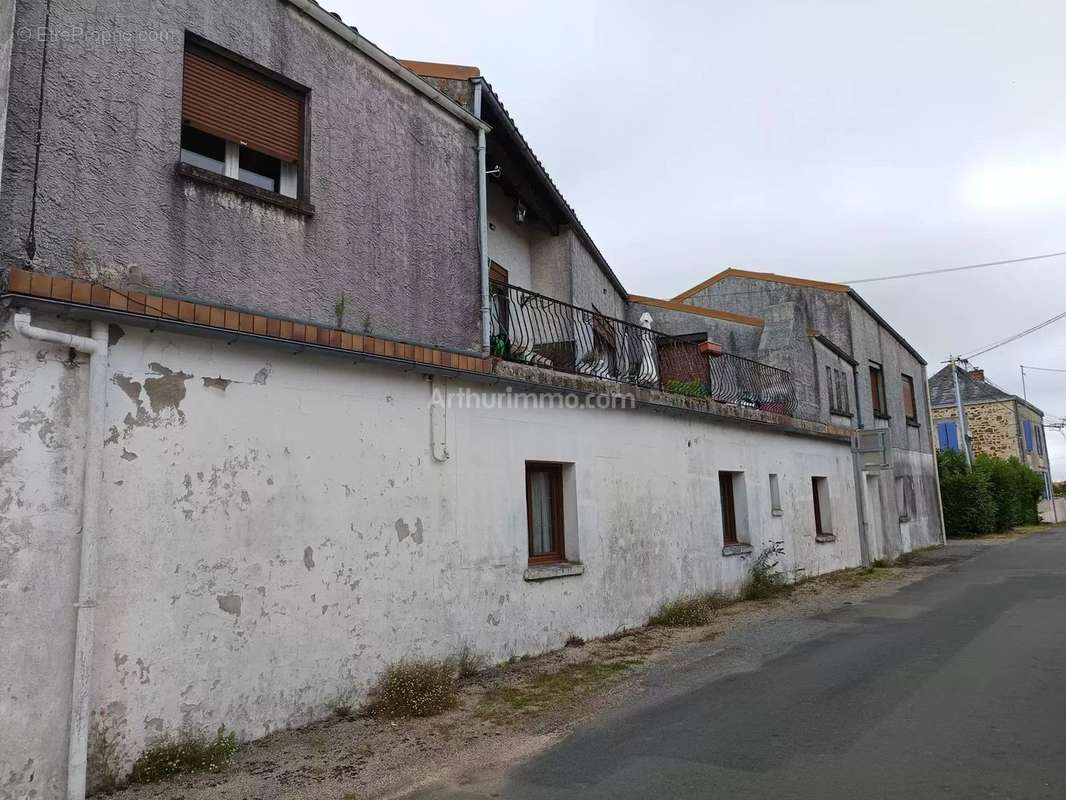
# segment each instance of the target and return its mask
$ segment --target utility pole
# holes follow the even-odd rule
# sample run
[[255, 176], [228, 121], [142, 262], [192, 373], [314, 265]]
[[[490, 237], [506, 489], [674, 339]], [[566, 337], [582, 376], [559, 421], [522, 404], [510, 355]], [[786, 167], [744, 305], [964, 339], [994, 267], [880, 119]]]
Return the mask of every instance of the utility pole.
[[967, 466], [972, 466], [972, 460], [967, 429], [964, 406], [962, 402], [957, 372], [957, 362], [956, 357], [951, 356], [950, 361], [954, 385], [956, 406], [959, 421], [960, 435], [962, 442], [962, 448], [966, 460]]
[[1020, 364], [1021, 373], [1021, 377], [1023, 392], [1023, 399], [1027, 400], [1026, 388], [1025, 379], [1025, 366]]

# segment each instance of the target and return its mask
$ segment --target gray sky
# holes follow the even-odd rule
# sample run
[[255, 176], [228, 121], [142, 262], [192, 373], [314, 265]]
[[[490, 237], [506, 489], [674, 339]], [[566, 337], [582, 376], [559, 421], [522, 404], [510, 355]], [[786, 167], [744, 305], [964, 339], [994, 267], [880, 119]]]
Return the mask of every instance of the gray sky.
[[[373, 3], [354, 0], [321, 1], [395, 57], [476, 65], [487, 78], [629, 291], [668, 298], [729, 265], [828, 280], [846, 280], [1066, 250], [1066, 102], [1064, 98], [1066, 2], [947, 0], [727, 2], [437, 2]], [[1066, 310], [1066, 257], [1033, 263], [859, 286], [860, 292], [927, 358], [932, 374], [950, 352], [968, 353]], [[1065, 321], [974, 361], [997, 385], [1021, 394], [1019, 364], [1066, 368]], [[1027, 375], [1029, 398], [1049, 414], [1066, 415], [1066, 372]], [[1066, 479], [1066, 437], [1049, 430], [1055, 478]]]

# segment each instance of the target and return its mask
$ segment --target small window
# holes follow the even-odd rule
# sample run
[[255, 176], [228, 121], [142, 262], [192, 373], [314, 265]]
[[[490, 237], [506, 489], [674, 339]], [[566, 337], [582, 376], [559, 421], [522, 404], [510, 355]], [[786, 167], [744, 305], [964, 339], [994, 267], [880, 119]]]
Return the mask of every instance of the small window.
[[959, 450], [957, 427], [955, 421], [941, 421], [937, 423], [938, 445], [941, 450]]
[[565, 557], [563, 530], [564, 523], [563, 506], [562, 464], [538, 462], [526, 462], [527, 519], [528, 529], [529, 562], [533, 564], [563, 561]]
[[1033, 452], [1033, 427], [1030, 420], [1024, 420], [1023, 425], [1025, 445], [1026, 452]]
[[782, 516], [783, 512], [781, 504], [780, 489], [779, 478], [777, 474], [771, 473], [769, 476], [769, 485], [771, 512], [772, 516]]
[[185, 49], [182, 97], [181, 161], [270, 192], [295, 198], [300, 195], [301, 174], [305, 173], [304, 110], [307, 91], [236, 56], [226, 57], [215, 47], [189, 40]]
[[872, 404], [874, 416], [884, 418], [888, 417], [885, 397], [885, 390], [884, 386], [883, 373], [880, 365], [871, 364], [869, 368]]
[[842, 371], [826, 365], [826, 379], [828, 390], [830, 413], [841, 415], [850, 415], [850, 405], [847, 385], [846, 374]]
[[906, 421], [912, 423], [917, 424], [917, 416], [915, 392], [913, 378], [905, 374], [901, 375], [903, 392], [903, 398]]
[[738, 539], [735, 502], [733, 487], [733, 474], [729, 472], [719, 472], [719, 478], [723, 540], [723, 544], [738, 544]]
[[897, 507], [899, 516], [899, 522], [904, 523], [913, 520], [916, 516], [916, 503], [914, 491], [913, 480], [912, 476], [898, 476], [896, 480]]
[[832, 536], [832, 524], [830, 498], [827, 478], [815, 476], [812, 480], [813, 505], [815, 522], [816, 537]]

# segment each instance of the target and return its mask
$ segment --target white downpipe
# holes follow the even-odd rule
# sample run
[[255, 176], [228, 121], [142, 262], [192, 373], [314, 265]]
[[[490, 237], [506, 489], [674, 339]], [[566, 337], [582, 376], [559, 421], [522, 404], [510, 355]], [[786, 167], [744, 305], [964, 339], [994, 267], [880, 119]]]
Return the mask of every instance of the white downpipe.
[[[490, 330], [491, 326], [488, 239], [486, 164], [486, 134], [483, 126], [477, 131], [478, 191], [479, 258], [481, 303], [482, 355], [490, 354]], [[474, 116], [480, 119], [482, 102], [482, 81], [477, 78], [474, 82]]]
[[89, 355], [89, 395], [82, 497], [80, 562], [76, 604], [76, 626], [68, 754], [67, 785], [67, 800], [83, 800], [86, 792], [88, 735], [90, 711], [90, 689], [93, 655], [97, 579], [97, 542], [102, 466], [102, 452], [108, 342], [107, 324], [97, 321], [91, 323], [91, 338], [73, 335], [33, 326], [29, 312], [20, 309], [14, 316], [14, 327], [18, 333], [30, 339], [68, 347]]

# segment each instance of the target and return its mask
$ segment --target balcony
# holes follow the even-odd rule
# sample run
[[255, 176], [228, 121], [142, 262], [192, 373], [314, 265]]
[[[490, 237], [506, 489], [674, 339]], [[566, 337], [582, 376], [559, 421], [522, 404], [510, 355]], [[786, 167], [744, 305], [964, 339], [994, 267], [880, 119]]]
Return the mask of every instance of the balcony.
[[582, 375], [794, 417], [798, 405], [790, 372], [728, 353], [711, 353], [717, 349], [696, 337], [674, 336], [587, 310], [511, 285], [491, 284], [491, 352], [497, 358], [567, 373]]

